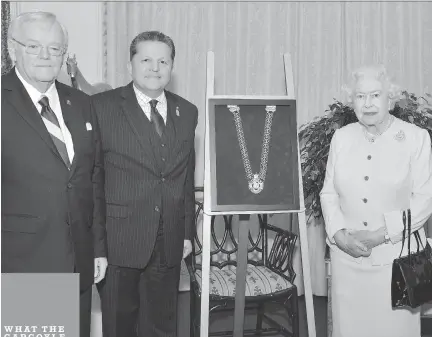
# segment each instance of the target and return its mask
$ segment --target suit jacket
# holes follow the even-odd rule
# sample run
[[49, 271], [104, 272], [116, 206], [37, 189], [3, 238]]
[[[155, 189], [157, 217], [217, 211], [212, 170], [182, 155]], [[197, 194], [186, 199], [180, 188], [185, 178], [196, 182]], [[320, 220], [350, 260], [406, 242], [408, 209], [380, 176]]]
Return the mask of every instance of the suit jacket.
[[[79, 91], [58, 82], [55, 83], [59, 96], [63, 117], [72, 137], [75, 153], [70, 171], [65, 165], [56, 148], [36, 107], [13, 69], [2, 77], [2, 104], [1, 108], [2, 120], [2, 163], [2, 223], [2, 273], [46, 273], [80, 272], [81, 289], [87, 289], [94, 281], [94, 257], [106, 257], [105, 205], [103, 157], [97, 120], [92, 110], [89, 96]], [[87, 130], [86, 123], [91, 123], [92, 131]]]
[[194, 184], [195, 158], [194, 141], [198, 115], [197, 107], [178, 95], [165, 91], [168, 106], [165, 136], [161, 140], [139, 105], [131, 82], [126, 86], [92, 96], [92, 100], [101, 130], [104, 155], [106, 178], [105, 182], [107, 209], [108, 263], [115, 265], [136, 268], [145, 268], [152, 254], [160, 219], [163, 221], [166, 264], [172, 266], [181, 263], [184, 239], [193, 239], [195, 227], [194, 215], [195, 211]]
[[[403, 225], [402, 211], [410, 208], [412, 217], [412, 232], [418, 230], [423, 243], [427, 243], [423, 226], [432, 213], [432, 162], [431, 139], [427, 131], [396, 118], [390, 127], [373, 143], [368, 142], [359, 123], [350, 124], [336, 131], [331, 142], [324, 184], [321, 194], [321, 202], [327, 234], [327, 241], [333, 252], [359, 263], [364, 259], [373, 265], [390, 264], [401, 254]], [[386, 225], [391, 242], [375, 247], [369, 257], [354, 258], [340, 250], [336, 245], [333, 238], [336, 232], [343, 228], [358, 230], [376, 230]], [[401, 255], [408, 255], [407, 242]], [[413, 249], [417, 248], [416, 240], [412, 236]]]

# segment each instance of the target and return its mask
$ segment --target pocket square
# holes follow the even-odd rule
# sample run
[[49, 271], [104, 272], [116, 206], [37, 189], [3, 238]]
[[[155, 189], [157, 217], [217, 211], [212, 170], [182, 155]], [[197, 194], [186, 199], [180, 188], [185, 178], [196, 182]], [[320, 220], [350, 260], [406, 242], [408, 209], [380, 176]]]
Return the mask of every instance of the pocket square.
[[87, 131], [91, 131], [92, 130], [92, 126], [88, 121], [86, 124], [86, 129]]

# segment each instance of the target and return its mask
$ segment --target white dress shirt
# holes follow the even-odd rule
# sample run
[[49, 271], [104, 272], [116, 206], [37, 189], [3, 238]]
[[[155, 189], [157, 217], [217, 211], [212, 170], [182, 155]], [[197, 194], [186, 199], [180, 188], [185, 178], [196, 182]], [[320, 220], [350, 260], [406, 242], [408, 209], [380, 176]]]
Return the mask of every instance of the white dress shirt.
[[[320, 195], [327, 236], [327, 242], [334, 251], [344, 254], [348, 259], [352, 257], [338, 249], [333, 238], [337, 231], [344, 228], [358, 230], [375, 230], [386, 225], [391, 242], [383, 244], [373, 249], [370, 257], [354, 259], [358, 262], [366, 258], [373, 264], [389, 264], [400, 254], [403, 228], [402, 211], [411, 209], [411, 222], [412, 232], [418, 229], [424, 245], [426, 243], [425, 233], [422, 227], [432, 213], [432, 154], [430, 137], [427, 131], [396, 118], [390, 128], [373, 142], [369, 142], [365, 137], [363, 127], [358, 123], [353, 123], [336, 131], [331, 142], [324, 185]], [[405, 244], [403, 255], [407, 254], [407, 244]], [[416, 249], [416, 242], [413, 238], [411, 241]]]
[[[23, 84], [38, 112], [41, 113], [42, 107], [38, 102], [44, 96], [48, 97], [49, 101], [49, 105], [54, 112], [58, 120], [63, 136], [66, 146], [69, 159], [72, 164], [74, 156], [74, 150], [72, 138], [70, 133], [64, 122], [59, 98], [55, 83], [52, 84], [45, 93], [41, 93], [34, 87], [26, 81], [24, 79], [20, 74], [17, 68], [15, 68], [17, 76]], [[50, 123], [46, 122], [43, 118], [44, 123]]]
[[[134, 83], [133, 88], [135, 93], [139, 104], [145, 114], [149, 120], [150, 122], [151, 120], [151, 110], [150, 101], [154, 98], [151, 98], [146, 95], [139, 90]], [[160, 96], [155, 99], [159, 101], [158, 102], [156, 107], [159, 113], [162, 117], [164, 121], [164, 122], [166, 126], [167, 118], [167, 102], [164, 91], [163, 91]]]

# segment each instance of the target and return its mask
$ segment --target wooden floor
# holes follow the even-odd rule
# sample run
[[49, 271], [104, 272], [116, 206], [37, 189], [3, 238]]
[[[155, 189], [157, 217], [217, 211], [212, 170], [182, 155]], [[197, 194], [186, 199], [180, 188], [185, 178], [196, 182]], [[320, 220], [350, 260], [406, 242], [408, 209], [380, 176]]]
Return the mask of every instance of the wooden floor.
[[[316, 329], [316, 337], [327, 337], [327, 298], [314, 296], [314, 305]], [[190, 337], [189, 328], [189, 292], [181, 292], [179, 298], [178, 334], [178, 337]], [[228, 314], [223, 313], [210, 319], [209, 328], [211, 332], [221, 330], [232, 330], [233, 326], [233, 317]], [[300, 325], [300, 337], [308, 337], [308, 331], [307, 327], [305, 303], [304, 296], [300, 296], [299, 299]], [[432, 337], [432, 319], [422, 321], [422, 330], [424, 333], [421, 337]], [[287, 324], [287, 320], [285, 320], [281, 313], [273, 308], [267, 308], [272, 311], [271, 317], [281, 323]], [[253, 328], [255, 324], [255, 317], [252, 313], [245, 316], [245, 328]]]
[[[189, 292], [180, 292], [178, 304], [178, 337], [190, 337], [190, 330], [189, 325], [190, 319], [189, 315], [190, 309], [190, 299]], [[321, 297], [313, 296], [316, 328], [316, 337], [327, 337], [327, 297]], [[102, 337], [102, 316], [100, 310], [100, 300], [96, 289], [93, 289], [92, 314], [92, 337]], [[210, 332], [233, 329], [233, 319], [232, 314], [226, 313], [222, 313], [217, 315], [212, 315], [209, 324]], [[305, 303], [304, 296], [299, 296], [299, 319], [300, 337], [309, 337], [308, 333]], [[288, 321], [284, 316], [282, 312], [273, 307], [268, 307], [266, 311], [275, 320], [282, 324], [289, 326]], [[422, 337], [432, 337], [432, 318], [422, 320]], [[247, 313], [245, 316], [245, 328], [254, 328], [256, 321], [256, 315], [253, 313]]]
[[[327, 297], [314, 297], [314, 301], [316, 328], [317, 332], [316, 337], [327, 337]], [[178, 337], [190, 337], [189, 328], [189, 292], [185, 292], [180, 294], [179, 299], [178, 334]], [[220, 313], [211, 317], [209, 324], [209, 329], [211, 332], [225, 330], [232, 330], [233, 326], [233, 317], [227, 313]], [[304, 298], [302, 295], [299, 299], [300, 325], [300, 337], [308, 337], [305, 304]], [[289, 327], [288, 320], [283, 317], [282, 312], [274, 308], [269, 307], [270, 316], [277, 321]], [[252, 313], [245, 315], [245, 328], [253, 328], [256, 323], [256, 316]]]

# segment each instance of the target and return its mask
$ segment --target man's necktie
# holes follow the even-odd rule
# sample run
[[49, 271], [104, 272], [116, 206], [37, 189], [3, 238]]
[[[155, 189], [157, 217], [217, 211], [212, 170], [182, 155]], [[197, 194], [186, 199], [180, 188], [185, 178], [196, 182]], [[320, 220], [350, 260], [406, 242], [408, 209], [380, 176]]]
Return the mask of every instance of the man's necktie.
[[49, 123], [45, 123], [52, 139], [60, 155], [68, 168], [71, 166], [63, 134], [61, 129], [57, 118], [54, 112], [49, 105], [49, 101], [48, 97], [44, 96], [39, 100], [39, 103], [42, 107], [41, 112], [41, 116]]
[[156, 131], [160, 137], [162, 136], [165, 126], [164, 121], [162, 117], [156, 108], [158, 101], [154, 99], [149, 102], [151, 107], [151, 121], [154, 126]]

